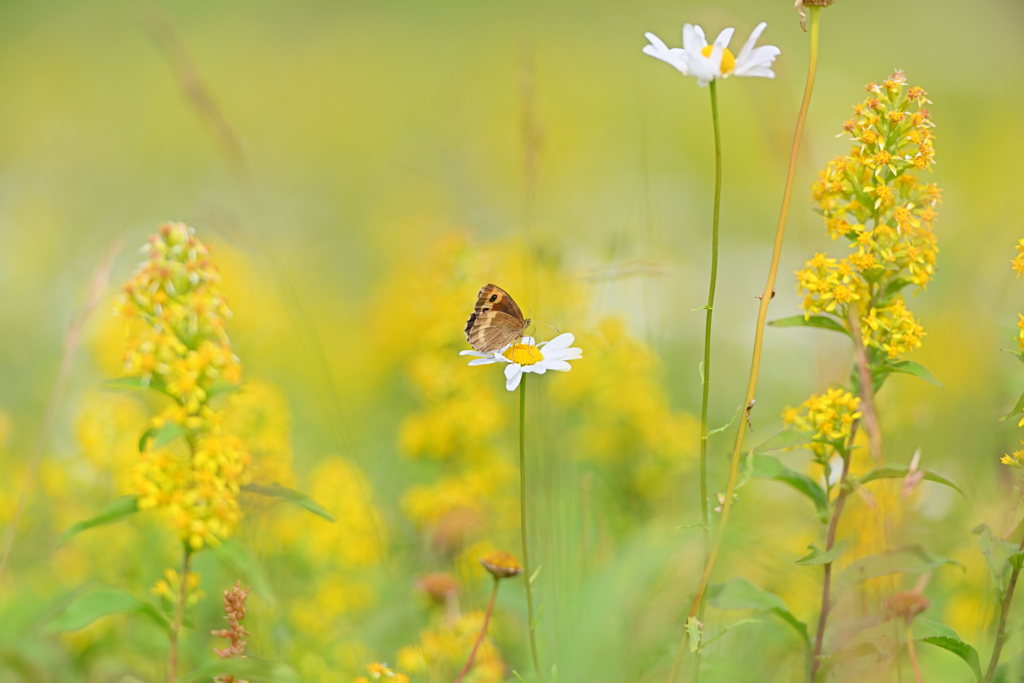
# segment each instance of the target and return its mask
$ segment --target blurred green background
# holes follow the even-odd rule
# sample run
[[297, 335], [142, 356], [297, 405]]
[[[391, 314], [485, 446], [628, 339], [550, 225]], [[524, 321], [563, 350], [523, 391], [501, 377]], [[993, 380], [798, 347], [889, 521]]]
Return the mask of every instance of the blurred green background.
[[[64, 337], [105, 248], [122, 240], [108, 292], [89, 320], [0, 593], [0, 681], [160, 680], [161, 638], [121, 616], [73, 635], [44, 635], [36, 625], [77, 588], [100, 579], [144, 594], [173, 559], [173, 541], [156, 520], [125, 523], [55, 552], [52, 542], [66, 527], [122, 492], [131, 455], [103, 457], [109, 444], [138, 437], [148, 412], [97, 387], [118, 372], [123, 342], [109, 305], [138, 260], [133, 250], [165, 220], [186, 220], [214, 250], [235, 315], [229, 332], [247, 373], [276, 398], [255, 400], [273, 422], [283, 471], [339, 515], [339, 531], [289, 511], [255, 509], [243, 537], [263, 558], [277, 593], [252, 613], [253, 652], [289, 661], [309, 680], [350, 680], [368, 661], [391, 661], [442, 619], [414, 583], [428, 571], [455, 571], [462, 610], [480, 609], [488, 588], [470, 550], [485, 543], [518, 553], [515, 399], [494, 369], [464, 367], [462, 329], [479, 286], [492, 281], [508, 289], [535, 319], [576, 334], [585, 357], [568, 373], [534, 381], [528, 422], [539, 602], [542, 659], [568, 681], [661, 680], [667, 674], [699, 563], [699, 531], [676, 528], [699, 519], [695, 473], [699, 378], [714, 164], [708, 91], [640, 52], [647, 30], [678, 46], [682, 22], [700, 23], [710, 35], [735, 25], [737, 48], [759, 20], [769, 22], [761, 41], [781, 47], [774, 80], [733, 78], [720, 84], [724, 154], [721, 263], [713, 358], [711, 423], [725, 424], [743, 399], [757, 300], [764, 283], [807, 58], [807, 41], [790, 2], [316, 2], [5, 2], [0, 3], [0, 461], [0, 522], [8, 524], [54, 382]], [[1000, 455], [1018, 447], [1019, 428], [997, 422], [1024, 385], [1017, 361], [999, 349], [1013, 346], [1022, 293], [1008, 265], [1020, 236], [1024, 6], [1014, 0], [839, 0], [823, 13], [820, 67], [799, 165], [772, 319], [798, 313], [792, 273], [817, 251], [839, 252], [805, 201], [816, 172], [849, 144], [835, 137], [866, 85], [900, 68], [931, 98], [940, 187], [938, 274], [929, 289], [907, 302], [927, 331], [923, 349], [911, 356], [942, 380], [943, 389], [895, 376], [878, 397], [888, 459], [905, 464], [919, 447], [923, 465], [960, 483], [968, 499], [927, 484], [900, 510], [889, 543], [915, 542], [965, 563], [932, 576], [929, 617], [950, 624], [987, 659], [994, 602], [972, 528], [985, 521], [1002, 534], [1019, 504]], [[816, 620], [820, 571], [791, 564], [820, 533], [807, 503], [776, 484], [757, 481], [744, 488], [716, 577], [744, 575], [783, 596], [800, 619]], [[780, 411], [848, 377], [851, 350], [826, 332], [768, 328], [754, 420], [755, 442], [778, 432]], [[798, 641], [777, 622], [724, 636], [705, 655], [706, 680], [794, 680], [804, 667]], [[154, 33], [179, 40], [245, 156], [242, 171], [225, 156], [226, 139], [193, 104]], [[500, 595], [495, 640], [508, 667], [527, 670], [521, 583]], [[185, 656], [194, 664], [212, 658], [204, 630], [220, 627], [217, 595], [235, 578], [213, 562], [201, 570], [207, 595]], [[384, 521], [386, 551], [340, 561], [361, 525], [345, 522], [353, 495]], [[940, 649], [920, 653], [929, 680], [966, 680], [968, 669]], [[452, 546], [437, 541], [447, 515], [466, 506], [477, 515]], [[710, 447], [714, 491], [723, 488], [730, 437], [721, 435]], [[882, 600], [869, 591], [835, 620], [837, 635]], [[457, 673], [438, 664], [412, 680], [447, 680]], [[844, 535], [869, 534], [852, 511]], [[734, 622], [735, 613], [710, 612], [711, 625]], [[361, 582], [331, 603], [329, 587]], [[805, 456], [783, 456], [799, 470]]]

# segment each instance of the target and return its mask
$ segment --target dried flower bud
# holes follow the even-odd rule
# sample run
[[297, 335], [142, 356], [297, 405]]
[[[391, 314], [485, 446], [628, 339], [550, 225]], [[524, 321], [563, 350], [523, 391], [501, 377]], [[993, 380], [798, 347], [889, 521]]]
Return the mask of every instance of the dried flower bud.
[[497, 579], [507, 578], [515, 576], [523, 572], [523, 567], [514, 555], [506, 552], [495, 550], [484, 555], [480, 560], [485, 569], [489, 572]]
[[926, 610], [930, 604], [929, 600], [921, 593], [912, 590], [898, 592], [887, 598], [884, 604], [887, 619], [901, 617], [909, 624], [916, 615]]
[[437, 572], [424, 575], [420, 577], [416, 580], [416, 587], [421, 590], [437, 602], [443, 604], [447, 602], [453, 596], [457, 594], [458, 586], [455, 578], [452, 574], [445, 572]]

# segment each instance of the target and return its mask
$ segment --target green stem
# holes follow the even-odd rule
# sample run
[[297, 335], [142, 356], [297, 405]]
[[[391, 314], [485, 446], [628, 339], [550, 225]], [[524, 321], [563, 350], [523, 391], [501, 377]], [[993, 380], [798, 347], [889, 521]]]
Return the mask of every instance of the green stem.
[[[712, 226], [711, 265], [706, 313], [702, 381], [702, 400], [700, 434], [700, 494], [703, 529], [703, 562], [708, 563], [710, 547], [707, 477], [707, 422], [710, 382], [710, 364], [712, 321], [718, 264], [719, 228], [722, 175], [722, 157], [717, 95], [717, 81], [712, 81], [709, 86], [710, 90], [715, 146], [716, 171]], [[699, 676], [701, 651], [697, 650], [693, 669], [692, 682], [697, 683]], [[698, 620], [703, 622], [706, 600], [702, 597], [698, 610]]]
[[[1002, 648], [1007, 638], [1006, 625], [1014, 592], [1021, 570], [1020, 566], [1015, 566], [1012, 570], [1006, 592], [1001, 606], [1000, 617], [993, 652], [984, 679], [985, 683], [990, 683], [998, 666]], [[1019, 550], [1024, 550], [1024, 538], [1022, 538]]]
[[[810, 6], [809, 10], [810, 26], [810, 56], [807, 80], [795, 131], [787, 177], [768, 279], [761, 300], [757, 320], [750, 376], [744, 406], [745, 414], [737, 429], [719, 527], [708, 560], [705, 565], [689, 615], [695, 618], [704, 599], [705, 592], [719, 552], [731, 509], [733, 494], [737, 478], [743, 439], [746, 427], [746, 414], [750, 409], [755, 394], [768, 306], [771, 300], [781, 255], [781, 250], [801, 139], [815, 79], [818, 45], [820, 7]], [[685, 633], [681, 641], [668, 683], [673, 683], [688, 639]]]
[[528, 608], [529, 632], [532, 655], [534, 666], [538, 680], [541, 678], [536, 641], [532, 598], [530, 565], [528, 554], [527, 530], [526, 495], [525, 431], [526, 386], [527, 374], [523, 373], [520, 386], [520, 427], [519, 432], [520, 440], [520, 495], [521, 531], [524, 573]]
[[170, 644], [168, 658], [168, 682], [172, 683], [178, 679], [178, 648], [181, 630], [183, 623], [188, 587], [188, 577], [191, 553], [186, 540], [179, 589], [179, 594], [175, 612], [175, 617], [171, 627]]

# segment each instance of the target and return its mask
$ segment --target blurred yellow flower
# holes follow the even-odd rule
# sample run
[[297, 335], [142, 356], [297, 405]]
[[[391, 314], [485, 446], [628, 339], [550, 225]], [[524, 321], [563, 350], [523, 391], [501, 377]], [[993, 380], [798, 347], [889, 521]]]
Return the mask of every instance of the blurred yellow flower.
[[813, 395], [797, 408], [787, 407], [782, 416], [784, 424], [797, 430], [807, 432], [813, 432], [814, 441], [811, 446], [815, 454], [825, 462], [836, 449], [846, 449], [845, 441], [851, 433], [853, 424], [863, 415], [859, 409], [861, 399], [844, 390], [833, 388], [820, 395]]

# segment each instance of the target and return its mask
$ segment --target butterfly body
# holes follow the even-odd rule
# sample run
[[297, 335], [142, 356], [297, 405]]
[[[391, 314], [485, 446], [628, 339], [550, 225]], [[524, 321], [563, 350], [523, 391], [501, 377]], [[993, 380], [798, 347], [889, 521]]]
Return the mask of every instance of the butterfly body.
[[523, 316], [519, 307], [507, 292], [493, 284], [487, 284], [480, 290], [474, 310], [467, 321], [465, 331], [467, 340], [473, 348], [482, 353], [497, 351], [520, 338], [531, 321]]

